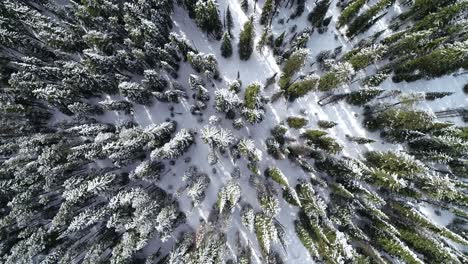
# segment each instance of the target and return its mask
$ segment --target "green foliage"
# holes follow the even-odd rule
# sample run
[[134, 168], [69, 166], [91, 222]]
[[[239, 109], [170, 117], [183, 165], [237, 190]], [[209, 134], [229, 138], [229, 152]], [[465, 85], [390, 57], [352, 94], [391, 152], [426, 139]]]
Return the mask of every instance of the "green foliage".
[[337, 27], [341, 27], [350, 22], [358, 13], [361, 8], [366, 2], [366, 0], [354, 0], [342, 11], [338, 19]]
[[349, 38], [361, 32], [364, 28], [368, 26], [372, 19], [377, 15], [384, 9], [392, 4], [393, 4], [394, 0], [381, 0], [375, 4], [365, 11], [360, 15], [349, 25], [348, 30], [346, 34]]
[[387, 236], [382, 235], [377, 238], [377, 242], [383, 249], [391, 254], [399, 257], [403, 259], [406, 263], [411, 264], [423, 264], [423, 262], [408, 248], [400, 241], [397, 239]]
[[309, 252], [310, 255], [314, 257], [318, 257], [319, 255], [315, 246], [314, 240], [313, 238], [300, 222], [296, 221], [295, 224], [296, 233], [300, 240], [304, 246]]
[[229, 182], [229, 183], [222, 187], [218, 193], [217, 206], [218, 208], [220, 213], [224, 211], [224, 210], [231, 211], [232, 211], [239, 200], [241, 196], [241, 189], [239, 185], [237, 183], [233, 182]]
[[287, 87], [285, 94], [288, 99], [288, 100], [293, 101], [296, 99], [304, 96], [309, 92], [317, 89], [318, 82], [319, 78], [315, 75], [312, 75], [307, 77], [303, 80], [295, 82]]
[[413, 228], [406, 226], [398, 229], [400, 236], [404, 242], [408, 244], [409, 246], [425, 256], [424, 260], [429, 260], [439, 263], [448, 262], [446, 261], [457, 263], [455, 262], [459, 262], [450, 255], [439, 243], [429, 237], [423, 235]]
[[247, 12], [249, 7], [249, 1], [247, 0], [240, 0], [241, 2], [241, 7], [244, 12]]
[[317, 123], [317, 125], [321, 128], [326, 129], [335, 127], [338, 123], [337, 123], [333, 121], [323, 120], [319, 120]]
[[308, 51], [305, 49], [299, 49], [291, 54], [291, 55], [286, 61], [283, 67], [281, 77], [280, 75], [279, 83], [278, 83], [281, 89], [287, 89], [290, 84], [291, 79], [293, 75], [297, 73], [304, 64], [306, 59], [308, 55]]
[[199, 1], [197, 0], [184, 0], [185, 7], [187, 8], [188, 12], [190, 17], [193, 18], [195, 17], [195, 11], [196, 3]]
[[306, 130], [305, 132], [301, 134], [301, 137], [303, 137], [309, 140], [314, 140], [322, 136], [327, 135], [327, 132], [320, 130]]
[[251, 17], [243, 26], [243, 28], [241, 32], [240, 32], [238, 48], [239, 50], [239, 56], [241, 60], [248, 60], [250, 57], [253, 51], [254, 39], [254, 33], [253, 18]]
[[270, 167], [265, 170], [265, 174], [266, 176], [271, 178], [276, 182], [282, 186], [284, 187], [288, 187], [289, 186], [288, 181], [285, 175], [276, 167]]
[[419, 21], [410, 29], [414, 32], [426, 29], [437, 28], [444, 28], [451, 23], [454, 18], [455, 18], [463, 12], [468, 8], [468, 4], [465, 0], [442, 8], [436, 12], [429, 14]]
[[387, 51], [387, 47], [381, 44], [377, 44], [368, 47], [362, 48], [358, 50], [353, 50], [348, 53], [344, 56], [345, 61], [349, 62], [355, 70], [359, 70], [364, 68], [382, 57]]
[[351, 92], [346, 98], [346, 101], [351, 104], [360, 106], [364, 105], [370, 101], [384, 92], [384, 90], [376, 88], [369, 88], [367, 89], [362, 89], [355, 91]]
[[412, 110], [408, 110], [396, 108], [390, 108], [375, 115], [371, 117], [365, 122], [365, 126], [370, 129], [381, 129], [410, 130], [415, 131], [424, 132], [428, 131], [434, 127], [433, 121], [434, 117], [426, 112], [422, 111]]
[[259, 104], [260, 99], [261, 85], [258, 83], [252, 83], [247, 86], [245, 90], [244, 103], [247, 108], [252, 109], [256, 109]]
[[381, 83], [385, 81], [389, 74], [388, 71], [378, 71], [376, 74], [365, 77], [362, 82], [363, 85], [366, 85], [370, 87], [376, 87], [380, 85]]
[[292, 116], [287, 118], [287, 122], [288, 126], [297, 129], [299, 129], [307, 125], [308, 123], [308, 119], [302, 117], [296, 116]]
[[404, 154], [400, 154], [390, 151], [386, 152], [370, 151], [365, 154], [366, 160], [369, 166], [377, 168], [385, 171], [390, 173], [394, 173], [400, 176], [407, 177], [414, 177], [418, 174], [425, 173], [426, 169], [423, 164], [416, 160], [412, 157], [408, 155]]
[[231, 37], [229, 33], [227, 32], [226, 31], [223, 35], [222, 39], [221, 48], [220, 46], [221, 51], [221, 55], [226, 58], [230, 57], [232, 54], [233, 53], [231, 41]]
[[340, 63], [333, 65], [330, 70], [320, 77], [318, 88], [321, 91], [329, 91], [337, 87], [342, 84], [346, 81], [350, 79], [351, 75], [354, 74], [354, 70], [350, 64], [346, 62], [344, 63]]
[[395, 81], [400, 81], [404, 80], [408, 81], [412, 81], [422, 77], [430, 77], [428, 78], [438, 77], [455, 71], [461, 68], [468, 68], [468, 59], [465, 58], [464, 55], [468, 49], [468, 41], [463, 42], [456, 42], [437, 49], [428, 54], [408, 61], [395, 67], [395, 72], [396, 76], [392, 79]]
[[257, 46], [256, 48], [258, 52], [262, 53], [265, 46], [271, 46], [272, 36], [271, 29], [268, 27], [264, 27], [262, 34], [259, 41], [258, 40]]
[[374, 140], [363, 137], [352, 137], [348, 136], [347, 139], [351, 141], [356, 142], [358, 144], [367, 144], [377, 142]]
[[308, 140], [309, 144], [311, 144], [329, 153], [334, 154], [335, 154], [341, 151], [343, 147], [339, 144], [338, 144], [334, 138], [327, 136], [326, 137], [327, 133], [325, 131], [317, 130], [308, 130], [300, 135]]
[[320, 137], [315, 140], [311, 141], [312, 143], [313, 144], [319, 148], [331, 154], [336, 154], [340, 152], [344, 148], [338, 143], [337, 143], [335, 139], [331, 137], [325, 136], [321, 136], [323, 137]]
[[263, 213], [267, 216], [272, 218], [276, 216], [279, 213], [280, 209], [279, 201], [275, 196], [269, 195], [261, 195], [259, 198], [260, 207], [263, 209]]
[[288, 188], [283, 188], [283, 197], [285, 200], [287, 202], [292, 205], [301, 207], [301, 202], [295, 190], [291, 187], [286, 187]]
[[261, 213], [255, 214], [255, 224], [254, 222], [256, 236], [263, 254], [267, 255], [270, 252], [272, 244], [276, 243], [278, 240], [278, 232], [273, 222], [273, 219]]
[[455, 0], [442, 0], [438, 1], [434, 0], [416, 0], [411, 7], [411, 9], [399, 15], [399, 19], [404, 20], [410, 18], [414, 19], [415, 20], [419, 20], [423, 18], [429, 14], [437, 11], [441, 8], [452, 4], [456, 2]]
[[468, 141], [456, 137], [448, 136], [435, 136], [433, 137], [427, 137], [419, 138], [408, 143], [410, 148], [415, 151], [419, 151], [427, 153], [442, 153], [454, 158], [461, 157], [468, 152]]
[[272, 15], [273, 7], [273, 0], [266, 0], [264, 3], [261, 14], [260, 19], [260, 21], [259, 19], [261, 25], [264, 25], [268, 23]]
[[441, 236], [445, 237], [458, 243], [464, 245], [468, 245], [468, 241], [444, 227], [432, 222], [419, 212], [414, 209], [409, 208], [399, 203], [392, 203], [391, 208], [401, 217], [405, 218], [412, 221], [416, 225], [427, 229]]
[[219, 16], [219, 12], [217, 6], [216, 0], [207, 0], [205, 1], [197, 1], [195, 8], [195, 19], [199, 27], [205, 31], [210, 34], [214, 34], [214, 35], [218, 40], [221, 36], [222, 32], [222, 23]]

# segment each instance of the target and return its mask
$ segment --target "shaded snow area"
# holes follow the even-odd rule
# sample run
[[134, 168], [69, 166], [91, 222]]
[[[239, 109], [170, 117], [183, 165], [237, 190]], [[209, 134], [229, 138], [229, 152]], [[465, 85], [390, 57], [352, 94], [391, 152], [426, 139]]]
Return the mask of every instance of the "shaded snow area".
[[[336, 121], [338, 125], [327, 131], [344, 147], [342, 154], [349, 157], [362, 158], [362, 153], [369, 150], [401, 150], [402, 146], [381, 141], [378, 132], [370, 132], [363, 128], [362, 108], [341, 102], [321, 107], [317, 103], [326, 93], [313, 92], [293, 102], [287, 102], [283, 97], [267, 106], [265, 119], [261, 123], [236, 130], [232, 130], [232, 121], [224, 119], [222, 114], [217, 113], [210, 101], [202, 117], [191, 115], [189, 106], [193, 99], [184, 99], [181, 104], [155, 104], [151, 107], [135, 106], [134, 121], [143, 127], [162, 122], [169, 118], [177, 121], [182, 127], [192, 129], [199, 132], [207, 123], [210, 116], [217, 116], [221, 118], [220, 126], [231, 129], [236, 137], [241, 138], [245, 137], [253, 139], [256, 147], [262, 151], [262, 159], [259, 165], [261, 170], [272, 165], [277, 166], [286, 175], [291, 186], [295, 185], [298, 180], [310, 178], [300, 167], [287, 160], [275, 160], [266, 153], [265, 139], [270, 135], [270, 130], [281, 121], [292, 115], [302, 115], [309, 119], [309, 124], [306, 128], [317, 128], [316, 124], [318, 120]], [[196, 143], [165, 175], [160, 183], [161, 187], [178, 196], [181, 209], [187, 216], [187, 224], [196, 230], [202, 222], [208, 221], [210, 212], [215, 209], [218, 190], [232, 179], [231, 174], [236, 166], [241, 168], [241, 176], [238, 180], [242, 190], [241, 200], [233, 213], [232, 222], [219, 231], [227, 232], [228, 246], [227, 256], [235, 256], [238, 235], [254, 248], [254, 261], [261, 263], [261, 255], [255, 233], [247, 230], [241, 223], [239, 215], [242, 203], [250, 203], [256, 211], [260, 210], [255, 189], [249, 183], [249, 172], [244, 161], [235, 161], [229, 156], [220, 157], [218, 163], [212, 166], [208, 164], [207, 159], [210, 148], [197, 137]], [[252, 82], [265, 83], [266, 79], [281, 71], [271, 51], [266, 47], [262, 53], [255, 51], [248, 61], [241, 61], [237, 54], [237, 43], [240, 30], [250, 14], [258, 17], [263, 1], [258, 1], [255, 15], [251, 5], [247, 14], [241, 9], [239, 0], [219, 0], [219, 8], [222, 17], [229, 4], [234, 19], [233, 38], [233, 56], [226, 59], [220, 55], [220, 42], [212, 39], [198, 29], [194, 21], [187, 16], [185, 8], [176, 7], [174, 13], [174, 31], [184, 37], [199, 51], [206, 54], [213, 53], [218, 61], [222, 82], [214, 81], [209, 89], [210, 97], [214, 99], [214, 92], [219, 88], [224, 88], [239, 75], [244, 87]], [[393, 83], [389, 78], [379, 87], [388, 90], [399, 89], [406, 92], [453, 91], [453, 95], [431, 102], [425, 101], [417, 104], [418, 108], [430, 111], [437, 111], [468, 105], [468, 100], [460, 88], [468, 81], [468, 74], [456, 76], [449, 75], [437, 79], [412, 82]], [[318, 70], [316, 66], [310, 64], [321, 50], [332, 50], [341, 46], [344, 53], [352, 48], [358, 39], [348, 40], [334, 28], [340, 10], [332, 3], [326, 16], [333, 15], [333, 20], [325, 33], [321, 34], [314, 32], [307, 43], [309, 57], [302, 72], [307, 73]], [[276, 251], [281, 252], [286, 263], [298, 264], [314, 262], [294, 232], [294, 222], [298, 210], [280, 198], [280, 213], [277, 219], [284, 227], [286, 231], [285, 248], [275, 244]], [[196, 208], [192, 207], [191, 202], [184, 190], [185, 183], [181, 182], [181, 176], [190, 165], [196, 165], [200, 171], [207, 173], [211, 180], [205, 200]], [[306, 14], [313, 8], [313, 1], [306, 1], [306, 10], [302, 16], [282, 25], [278, 23], [279, 19], [287, 20], [291, 11], [287, 9], [280, 9], [272, 24], [273, 35], [279, 35], [282, 31], [287, 31], [286, 41], [294, 34], [289, 31], [292, 25], [297, 25], [297, 32], [309, 26]], [[450, 213], [434, 214], [435, 208], [421, 204], [421, 212], [439, 224], [444, 226], [450, 223], [453, 217]], [[197, 74], [187, 63], [183, 63], [180, 68], [178, 81], [187, 89], [189, 74]], [[388, 15], [377, 23], [361, 37], [366, 37], [387, 27]], [[347, 135], [375, 139], [376, 143], [365, 145], [359, 145], [346, 139]], [[156, 240], [148, 244], [143, 252], [150, 255], [161, 246], [160, 241]], [[357, 82], [338, 88], [337, 93], [355, 90], [361, 85]], [[270, 86], [263, 92], [267, 95], [271, 95], [280, 88], [275, 84]], [[255, 25], [255, 44], [262, 34], [262, 27]], [[102, 121], [117, 122], [118, 116], [108, 115]], [[164, 251], [170, 250], [174, 237], [168, 242], [162, 245]], [[462, 124], [460, 117], [455, 117], [442, 120]], [[302, 130], [289, 130], [290, 136], [298, 136]], [[400, 7], [396, 4], [390, 12], [401, 13]], [[174, 107], [175, 117], [170, 117], [168, 107]], [[327, 190], [323, 189], [318, 191], [326, 200]], [[358, 72], [356, 79], [366, 74]], [[178, 230], [186, 230], [182, 225]], [[184, 162], [187, 157], [190, 161]]]

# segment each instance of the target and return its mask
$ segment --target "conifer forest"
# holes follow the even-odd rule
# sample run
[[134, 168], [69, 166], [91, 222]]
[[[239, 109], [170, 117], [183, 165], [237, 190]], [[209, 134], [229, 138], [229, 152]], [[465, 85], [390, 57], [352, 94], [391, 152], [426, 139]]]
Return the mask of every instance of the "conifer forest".
[[9, 264], [327, 264], [468, 264], [468, 0], [0, 0], [0, 263]]

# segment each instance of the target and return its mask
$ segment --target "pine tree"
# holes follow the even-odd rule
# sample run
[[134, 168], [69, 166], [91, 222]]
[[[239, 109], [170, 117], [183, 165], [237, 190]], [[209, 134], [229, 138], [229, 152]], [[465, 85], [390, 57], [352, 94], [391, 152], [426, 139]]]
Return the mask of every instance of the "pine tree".
[[330, 71], [329, 71], [320, 77], [318, 88], [321, 91], [328, 91], [334, 89], [345, 82], [351, 79], [352, 75], [354, 74], [354, 70], [351, 64], [347, 62], [343, 62], [345, 63], [340, 63], [332, 64]]
[[314, 8], [308, 16], [308, 20], [311, 22], [314, 27], [319, 28], [323, 25], [323, 22], [326, 14], [330, 5], [330, 0], [321, 0], [316, 2], [316, 4]]
[[230, 57], [231, 56], [233, 52], [232, 50], [231, 37], [229, 32], [225, 32], [223, 35], [222, 39], [221, 48], [221, 55], [226, 58]]
[[201, 204], [205, 197], [205, 192], [210, 182], [210, 179], [207, 174], [199, 172], [196, 166], [190, 166], [185, 172], [183, 177], [183, 181], [187, 182], [188, 188], [187, 195], [191, 198], [194, 208]]
[[307, 125], [309, 121], [309, 120], [303, 117], [299, 116], [292, 116], [288, 117], [286, 121], [287, 121], [288, 126], [292, 128], [299, 129]]
[[238, 146], [240, 153], [243, 155], [250, 161], [256, 162], [261, 160], [261, 158], [262, 152], [256, 148], [254, 143], [252, 140], [243, 138], [239, 143]]
[[186, 129], [182, 129], [167, 143], [160, 148], [156, 149], [151, 152], [151, 159], [172, 159], [180, 157], [186, 150], [190, 147], [194, 140], [192, 133]]
[[259, 199], [260, 205], [262, 207], [263, 211], [264, 214], [269, 217], [274, 217], [279, 213], [280, 209], [279, 201], [275, 196], [269, 195], [261, 195]]
[[242, 207], [240, 215], [241, 215], [241, 221], [245, 228], [251, 232], [255, 231], [254, 230], [255, 213], [252, 207], [248, 204], [247, 204]]
[[292, 78], [295, 73], [297, 73], [304, 64], [306, 59], [308, 55], [308, 53], [307, 49], [300, 49], [291, 54], [291, 55], [287, 60], [284, 65], [282, 71], [279, 81], [278, 85], [279, 83], [280, 88], [285, 89], [287, 89], [290, 84]]
[[187, 57], [188, 61], [191, 65], [197, 72], [202, 72], [209, 78], [219, 79], [219, 73], [217, 60], [213, 54], [211, 54], [195, 53], [191, 51], [187, 52]]
[[347, 102], [353, 105], [363, 105], [367, 103], [384, 92], [384, 90], [375, 88], [369, 88], [365, 89], [361, 89], [356, 91], [351, 92], [346, 98]]
[[146, 181], [156, 181], [160, 179], [161, 174], [165, 167], [163, 163], [151, 161], [144, 161], [138, 165], [132, 173], [130, 173], [129, 177], [135, 179], [142, 179]]
[[217, 163], [217, 156], [214, 149], [218, 149], [222, 151], [226, 150], [234, 141], [234, 137], [230, 131], [226, 129], [214, 127], [215, 126], [205, 126], [201, 131], [201, 137], [204, 143], [209, 145], [211, 149], [209, 155], [210, 165]]
[[225, 210], [230, 211], [234, 210], [234, 208], [239, 200], [241, 195], [241, 189], [239, 185], [237, 183], [233, 182], [229, 182], [229, 183], [222, 187], [218, 193], [217, 207], [218, 207], [220, 213], [221, 213]]
[[272, 15], [273, 7], [273, 0], [266, 0], [264, 3], [260, 19], [260, 24], [263, 25], [269, 23]]
[[278, 231], [276, 227], [273, 222], [273, 219], [261, 213], [257, 213], [255, 216], [255, 222], [254, 224], [255, 228], [255, 232], [263, 254], [269, 254], [270, 250], [271, 250], [271, 246], [279, 241], [278, 236]]
[[334, 122], [335, 121], [319, 120], [317, 123], [318, 126], [323, 129], [327, 129], [335, 127], [338, 123]]
[[145, 105], [149, 105], [151, 102], [150, 95], [149, 91], [144, 88], [144, 87], [137, 83], [131, 82], [123, 82], [119, 84], [119, 90], [122, 95], [137, 103]]
[[266, 176], [271, 178], [272, 179], [280, 185], [284, 187], [288, 187], [289, 185], [288, 181], [285, 175], [276, 167], [270, 167], [265, 170], [265, 174]]
[[233, 112], [235, 110], [241, 105], [241, 101], [237, 95], [233, 92], [227, 89], [220, 89], [215, 91], [215, 109], [220, 112], [225, 113]]
[[319, 81], [319, 77], [316, 75], [310, 75], [308, 76], [302, 80], [292, 83], [288, 88], [287, 86], [286, 92], [285, 94], [288, 99], [288, 100], [292, 101], [296, 100], [296, 99], [304, 96], [309, 92], [317, 89], [317, 88]]
[[271, 29], [268, 27], [264, 27], [264, 29], [261, 36], [256, 48], [258, 52], [262, 52], [265, 46], [271, 46], [269, 42], [271, 42], [272, 35], [271, 33]]
[[195, 19], [198, 26], [209, 34], [213, 34], [216, 39], [220, 39], [222, 34], [222, 23], [220, 19], [219, 12], [217, 6], [216, 0], [198, 0], [196, 4], [195, 11]]
[[254, 39], [254, 34], [253, 17], [250, 17], [248, 21], [243, 25], [243, 28], [241, 32], [240, 32], [238, 48], [239, 48], [239, 56], [241, 60], [248, 60], [250, 57], [253, 51]]
[[346, 7], [341, 13], [338, 19], [338, 21], [337, 26], [340, 27], [344, 26], [344, 25], [349, 23], [358, 13], [361, 8], [366, 2], [366, 0], [354, 0], [348, 5]]

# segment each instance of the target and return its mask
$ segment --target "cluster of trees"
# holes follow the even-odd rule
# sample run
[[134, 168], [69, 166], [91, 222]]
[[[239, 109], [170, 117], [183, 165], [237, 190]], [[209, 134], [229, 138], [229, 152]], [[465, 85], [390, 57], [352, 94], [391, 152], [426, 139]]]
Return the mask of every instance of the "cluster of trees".
[[[361, 160], [338, 156], [344, 147], [326, 131], [340, 124], [320, 119], [315, 130], [305, 116], [291, 116], [273, 128], [265, 142], [267, 153], [277, 159], [287, 159], [310, 177], [293, 185], [292, 177], [275, 166], [264, 166], [262, 149], [254, 139], [237, 137], [214, 116], [199, 130], [183, 127], [170, 119], [143, 128], [132, 122], [134, 106], [191, 101], [190, 113], [202, 117], [213, 94], [212, 105], [217, 112], [231, 120], [235, 129], [244, 128], [244, 123], [257, 124], [263, 120], [269, 99], [263, 95], [264, 85], [254, 81], [243, 88], [239, 78], [224, 88], [209, 91], [222, 78], [216, 56], [199, 52], [179, 35], [171, 33], [173, 0], [132, 0], [68, 1], [62, 6], [51, 0], [29, 1], [3, 0], [0, 4], [0, 261], [6, 263], [154, 263], [221, 263], [233, 255], [227, 254], [227, 231], [234, 214], [239, 214], [243, 227], [256, 238], [265, 263], [283, 263], [277, 248], [286, 246], [286, 231], [278, 219], [283, 199], [298, 211], [294, 225], [297, 236], [314, 259], [329, 263], [384, 263], [399, 260], [409, 263], [438, 262], [463, 263], [468, 261], [460, 246], [468, 246], [466, 231], [468, 199], [466, 190], [468, 141], [467, 129], [438, 121], [433, 114], [413, 108], [416, 102], [450, 96], [449, 92], [409, 94], [385, 92], [377, 86], [392, 74], [395, 82], [437, 77], [468, 67], [466, 53], [468, 44], [460, 18], [468, 6], [466, 1], [414, 1], [410, 8], [392, 21], [391, 29], [401, 31], [385, 35], [375, 34], [341, 57], [340, 50], [322, 53], [317, 60], [321, 75], [300, 73], [308, 61], [307, 43], [314, 30], [324, 33], [333, 18], [326, 15], [333, 1], [321, 0], [315, 2], [308, 17], [312, 27], [274, 35], [270, 26], [281, 4], [295, 8], [289, 19], [302, 16], [307, 1], [265, 0], [258, 21], [251, 15], [242, 28], [237, 42], [240, 60], [248, 60], [254, 53], [255, 22], [265, 27], [256, 48], [261, 52], [269, 46], [282, 66], [278, 83], [280, 95], [292, 102], [312, 91], [329, 92], [351, 81], [356, 72], [383, 61], [376, 73], [362, 80], [367, 87], [338, 95], [351, 105], [365, 106], [364, 127], [380, 132], [385, 141], [401, 143], [406, 152], [367, 151]], [[221, 157], [232, 158], [236, 166], [229, 180], [217, 191], [217, 199], [209, 218], [196, 231], [182, 233], [170, 253], [160, 251], [148, 257], [144, 250], [153, 240], [168, 241], [186, 218], [176, 199], [184, 191], [194, 207], [202, 205], [213, 177], [193, 166], [182, 172], [183, 187], [173, 196], [160, 187], [160, 181], [177, 161], [188, 152], [197, 139], [209, 148], [208, 164], [215, 165]], [[210, 38], [220, 41], [221, 55], [227, 58], [233, 55], [233, 17], [228, 6], [223, 19], [216, 0], [182, 0], [189, 15]], [[343, 10], [338, 20], [338, 28], [347, 26], [346, 36], [354, 37], [371, 27], [396, 1], [378, 0], [363, 11], [366, 0], [341, 1]], [[418, 211], [418, 201], [453, 213], [455, 221], [446, 227], [433, 222]], [[245, 201], [242, 194], [244, 187], [239, 184], [240, 170], [237, 166], [245, 166], [250, 174], [249, 182], [256, 191], [258, 201]], [[235, 250], [237, 260], [229, 259], [227, 263], [251, 263], [253, 245], [239, 238]], [[178, 81], [180, 62], [188, 62], [196, 73], [187, 77], [193, 101]], [[119, 125], [102, 122], [111, 110], [126, 118]], [[349, 140], [365, 145], [375, 140], [349, 136]], [[241, 0], [241, 7], [247, 14], [250, 2]], [[376, 99], [397, 98], [397, 102], [387, 103]]]
[[[177, 226], [184, 222], [185, 216], [179, 209], [177, 200], [156, 184], [167, 168], [163, 159], [173, 159], [183, 154], [194, 140], [191, 131], [182, 128], [177, 132], [177, 123], [170, 121], [141, 128], [130, 121], [117, 125], [99, 122], [99, 116], [109, 111], [115, 111], [127, 116], [133, 115], [133, 104], [151, 105], [154, 98], [160, 101], [176, 101], [184, 94], [175, 80], [181, 59], [192, 49], [178, 36], [170, 34], [172, 23], [172, 1], [140, 1], [136, 4], [129, 1], [82, 1], [67, 5], [57, 5], [55, 1], [21, 2], [7, 0], [0, 3], [2, 37], [0, 41], [1, 71], [0, 77], [1, 133], [0, 205], [0, 262], [5, 263], [106, 263], [128, 263], [142, 260], [138, 253], [153, 239], [168, 240]], [[128, 100], [101, 100], [101, 94], [120, 96]], [[65, 117], [52, 124], [50, 118], [60, 110]], [[202, 69], [216, 75], [215, 68], [207, 61]]]

